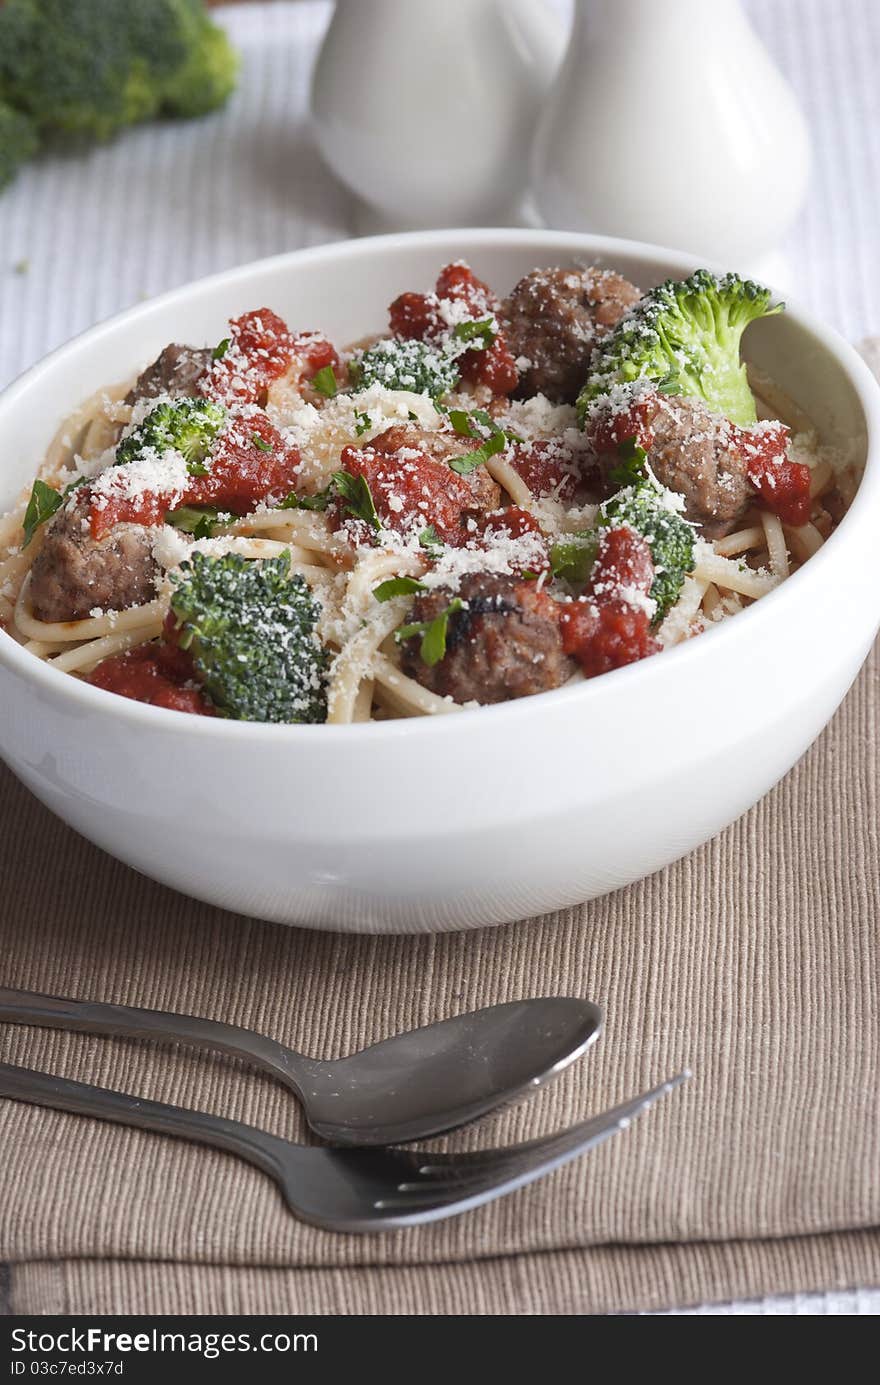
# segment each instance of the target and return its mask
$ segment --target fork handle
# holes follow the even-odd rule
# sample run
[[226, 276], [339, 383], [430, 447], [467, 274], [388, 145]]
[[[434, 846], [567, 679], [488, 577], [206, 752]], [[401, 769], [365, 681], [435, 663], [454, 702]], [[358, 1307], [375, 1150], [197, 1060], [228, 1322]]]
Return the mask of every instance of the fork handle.
[[246, 1124], [210, 1114], [144, 1099], [34, 1070], [0, 1063], [0, 1096], [69, 1113], [88, 1116], [212, 1146], [245, 1159], [281, 1182], [281, 1149], [287, 1149], [286, 1142]]
[[269, 1037], [248, 1029], [204, 1018], [149, 1009], [52, 996], [0, 987], [0, 1021], [122, 1037], [188, 1044], [197, 1048], [214, 1050], [248, 1061], [269, 1072], [301, 1095], [301, 1081], [311, 1062]]

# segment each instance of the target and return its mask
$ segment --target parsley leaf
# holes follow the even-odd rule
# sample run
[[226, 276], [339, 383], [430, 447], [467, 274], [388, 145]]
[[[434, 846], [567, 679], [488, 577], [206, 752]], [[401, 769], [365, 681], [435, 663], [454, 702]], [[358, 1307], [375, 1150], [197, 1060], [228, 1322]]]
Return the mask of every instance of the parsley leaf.
[[373, 589], [373, 595], [376, 600], [383, 603], [402, 595], [409, 595], [426, 590], [425, 584], [406, 576], [402, 576], [386, 580]]
[[338, 386], [335, 374], [332, 366], [328, 365], [316, 372], [311, 381], [313, 387], [327, 398], [331, 398], [336, 395]]
[[51, 517], [63, 503], [63, 496], [40, 479], [36, 479], [33, 484], [31, 495], [23, 518], [24, 540], [23, 547], [27, 547], [33, 538], [36, 529]]
[[212, 360], [218, 360], [223, 358], [229, 349], [230, 343], [230, 338], [228, 337], [221, 340], [218, 344], [212, 351]]
[[195, 477], [202, 477], [209, 474], [209, 468], [204, 461], [198, 458], [194, 458], [187, 463], [186, 471], [189, 475]]
[[430, 557], [435, 560], [440, 557], [444, 548], [444, 544], [433, 525], [429, 525], [419, 534], [418, 539], [419, 545], [426, 550]]
[[486, 349], [495, 341], [497, 334], [492, 316], [484, 319], [467, 321], [457, 324], [453, 329], [453, 337], [459, 341], [473, 343], [475, 349]]
[[369, 431], [372, 426], [370, 415], [364, 411], [355, 411], [354, 415], [355, 423], [355, 432], [358, 437]]
[[395, 640], [400, 643], [417, 635], [422, 635], [419, 653], [422, 662], [432, 668], [446, 655], [448, 624], [450, 616], [462, 609], [463, 604], [460, 598], [454, 598], [444, 610], [431, 622], [417, 622], [403, 626], [395, 632]]
[[234, 518], [231, 514], [218, 511], [215, 507], [182, 506], [176, 510], [167, 512], [164, 517], [166, 523], [198, 539], [213, 537], [217, 530]]
[[252, 442], [259, 450], [265, 453], [271, 453], [273, 450], [271, 445], [257, 432], [253, 432], [251, 436]]
[[381, 525], [368, 483], [363, 476], [355, 476], [342, 470], [332, 473], [331, 481], [343, 502], [344, 509], [369, 525], [377, 532], [381, 530]]
[[617, 446], [617, 452], [621, 459], [621, 464], [615, 467], [610, 473], [610, 480], [620, 488], [636, 485], [646, 478], [646, 464], [648, 455], [644, 448], [638, 445], [634, 437], [626, 439]]
[[483, 464], [492, 456], [503, 450], [507, 442], [506, 436], [503, 430], [499, 430], [477, 448], [458, 457], [450, 459], [449, 464], [451, 469], [462, 476], [466, 476], [470, 474], [479, 466]]
[[332, 487], [329, 487], [322, 492], [312, 495], [299, 496], [293, 491], [276, 507], [280, 509], [300, 509], [314, 511], [322, 511], [326, 509], [332, 494]]
[[583, 586], [587, 581], [595, 559], [598, 543], [598, 537], [594, 531], [584, 531], [572, 535], [568, 540], [556, 543], [550, 549], [551, 572], [554, 577], [563, 579], [575, 586]]

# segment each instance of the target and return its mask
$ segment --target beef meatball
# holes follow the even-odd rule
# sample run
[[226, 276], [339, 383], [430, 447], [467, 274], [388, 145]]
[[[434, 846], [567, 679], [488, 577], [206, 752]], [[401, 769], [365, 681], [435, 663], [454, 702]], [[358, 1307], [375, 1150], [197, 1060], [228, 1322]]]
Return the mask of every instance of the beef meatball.
[[697, 524], [706, 539], [716, 539], [734, 531], [755, 497], [748, 480], [746, 458], [737, 441], [737, 430], [728, 420], [711, 412], [702, 402], [674, 396], [658, 395], [658, 408], [650, 424], [654, 439], [649, 454], [650, 465], [660, 484], [685, 496], [685, 517]]
[[93, 609], [118, 610], [143, 604], [154, 598], [157, 569], [152, 552], [152, 530], [133, 524], [119, 524], [100, 542], [91, 538], [88, 519], [81, 509], [61, 510], [51, 523], [32, 567], [30, 597], [34, 617], [45, 622], [65, 622], [87, 618]]
[[574, 403], [586, 377], [590, 355], [596, 339], [607, 333], [640, 297], [639, 289], [614, 272], [591, 267], [583, 269], [537, 269], [523, 277], [503, 304], [500, 315], [506, 342], [522, 370], [517, 394], [526, 397], [540, 392], [555, 402]]
[[212, 352], [210, 348], [197, 348], [176, 344], [169, 344], [159, 355], [139, 376], [134, 385], [125, 398], [125, 402], [130, 405], [142, 400], [167, 395], [173, 397], [196, 396], [198, 381], [210, 367]]
[[554, 601], [530, 582], [511, 577], [477, 573], [464, 576], [458, 592], [440, 588], [417, 596], [407, 621], [430, 622], [443, 612], [457, 595], [465, 607], [449, 616], [445, 655], [436, 665], [428, 666], [420, 659], [418, 635], [402, 643], [401, 660], [404, 671], [434, 693], [459, 702], [497, 703], [557, 688], [571, 677], [577, 666], [564, 654]]

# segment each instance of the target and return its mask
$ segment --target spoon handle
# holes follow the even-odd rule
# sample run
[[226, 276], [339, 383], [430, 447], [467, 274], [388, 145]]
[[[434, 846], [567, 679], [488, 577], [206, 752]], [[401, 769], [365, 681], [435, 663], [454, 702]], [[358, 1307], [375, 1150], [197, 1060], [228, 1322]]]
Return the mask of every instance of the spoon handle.
[[213, 1050], [251, 1062], [275, 1076], [300, 1095], [300, 1080], [308, 1060], [269, 1037], [244, 1028], [200, 1017], [127, 1006], [44, 995], [0, 987], [0, 1021], [113, 1036], [188, 1044], [197, 1048]]

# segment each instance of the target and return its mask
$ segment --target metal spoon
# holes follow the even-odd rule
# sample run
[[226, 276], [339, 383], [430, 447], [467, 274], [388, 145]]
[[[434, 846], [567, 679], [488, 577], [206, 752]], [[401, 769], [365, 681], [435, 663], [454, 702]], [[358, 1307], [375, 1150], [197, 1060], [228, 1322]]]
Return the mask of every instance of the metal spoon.
[[281, 1081], [301, 1099], [309, 1126], [326, 1140], [343, 1145], [385, 1145], [425, 1138], [474, 1120], [550, 1079], [584, 1053], [602, 1030], [602, 1010], [589, 1000], [571, 997], [547, 997], [515, 1001], [471, 1012], [389, 1038], [347, 1057], [329, 1061], [314, 1060], [256, 1032], [204, 1018], [19, 991], [0, 987], [0, 1021], [132, 1038], [177, 1042], [218, 1051], [253, 1063]]

